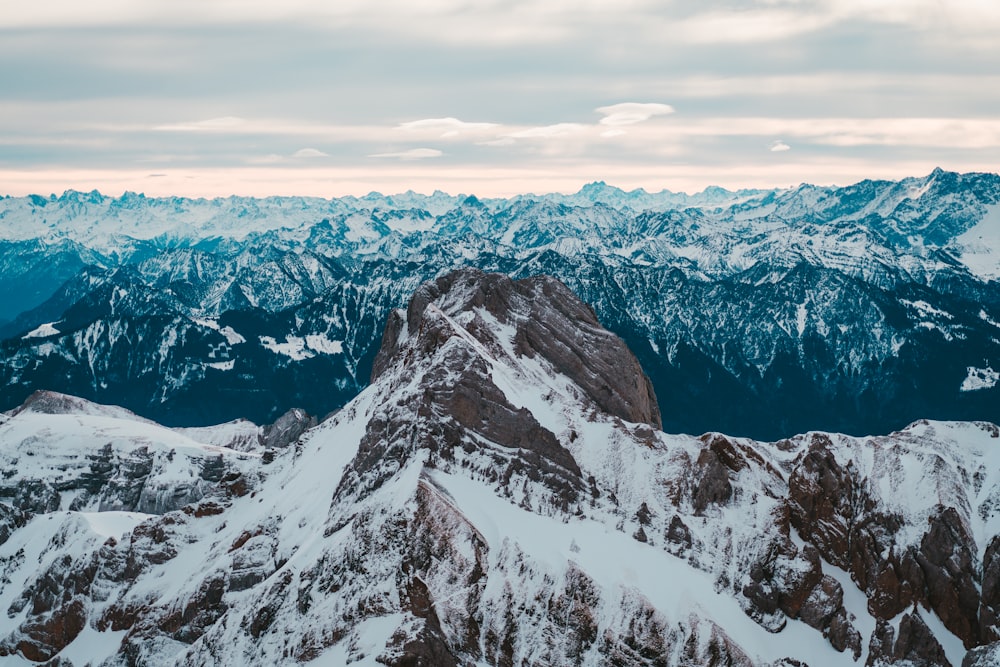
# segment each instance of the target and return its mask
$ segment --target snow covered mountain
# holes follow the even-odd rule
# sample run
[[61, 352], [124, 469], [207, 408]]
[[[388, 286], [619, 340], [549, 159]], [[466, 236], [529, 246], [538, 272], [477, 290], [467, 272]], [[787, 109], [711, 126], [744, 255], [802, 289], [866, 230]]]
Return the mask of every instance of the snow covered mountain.
[[189, 431], [167, 430], [125, 411], [45, 393], [0, 418], [3, 496], [0, 514], [0, 653], [9, 664], [107, 665], [471, 665], [989, 665], [1000, 655], [1000, 428], [989, 423], [921, 422], [888, 436], [860, 438], [815, 432], [771, 444], [710, 433], [698, 438], [661, 432], [661, 407], [635, 357], [564, 285], [546, 276], [520, 280], [464, 269], [420, 286], [404, 311], [392, 311], [368, 387], [341, 410], [284, 447], [261, 444], [261, 432], [246, 423]]
[[543, 273], [563, 279], [634, 351], [653, 382], [668, 430], [693, 433], [717, 430], [771, 440], [813, 428], [858, 434], [888, 432], [919, 418], [1000, 420], [1000, 175], [936, 172], [924, 178], [864, 182], [842, 188], [804, 185], [790, 190], [729, 192], [716, 188], [695, 195], [631, 192], [596, 183], [573, 195], [527, 195], [505, 200], [413, 194], [328, 200], [294, 198], [193, 200], [126, 195], [115, 200], [98, 193], [0, 199], [0, 364], [0, 408], [14, 408], [35, 390], [53, 390], [115, 404], [170, 425], [201, 425], [239, 418], [268, 423], [295, 406], [321, 416], [342, 406], [366, 386], [384, 318], [422, 282], [464, 265], [520, 277]]

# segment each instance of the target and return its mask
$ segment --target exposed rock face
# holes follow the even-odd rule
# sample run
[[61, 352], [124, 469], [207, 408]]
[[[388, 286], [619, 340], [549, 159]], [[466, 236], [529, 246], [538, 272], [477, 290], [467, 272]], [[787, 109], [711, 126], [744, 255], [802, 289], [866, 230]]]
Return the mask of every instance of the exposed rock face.
[[[956, 637], [966, 644], [973, 666], [990, 659], [1000, 592], [999, 450], [992, 425], [923, 423], [880, 439], [814, 433], [771, 444], [710, 433], [698, 438], [659, 433], [657, 402], [621, 342], [601, 330], [590, 312], [550, 278], [519, 281], [463, 270], [427, 284], [389, 321], [370, 388], [334, 416], [301, 431], [310, 419], [293, 413], [274, 427], [268, 459], [215, 446], [195, 446], [186, 436], [116, 414], [91, 420], [72, 406], [35, 424], [29, 409], [0, 424], [0, 453], [12, 473], [3, 487], [24, 509], [0, 507], [0, 629], [0, 653], [37, 661], [64, 659], [80, 633], [114, 633], [117, 649], [87, 659], [103, 666], [370, 662], [388, 665], [725, 665], [750, 666], [957, 665]], [[57, 458], [61, 417], [78, 446], [66, 466]], [[149, 515], [114, 514], [120, 526], [87, 509], [144, 509]], [[26, 476], [24, 459], [52, 461]], [[129, 446], [110, 435], [134, 427]]]
[[[950, 631], [962, 639], [968, 648], [982, 643], [978, 617], [981, 603], [979, 591], [980, 567], [976, 561], [976, 544], [966, 523], [954, 507], [941, 507], [939, 512], [931, 517], [929, 527], [921, 540], [920, 549], [914, 557], [922, 573], [926, 589], [926, 601]], [[923, 590], [917, 594], [924, 600]]]
[[[890, 620], [915, 603], [933, 611], [968, 649], [996, 637], [994, 626], [996, 598], [995, 549], [986, 548], [982, 563], [977, 562], [978, 549], [970, 524], [973, 519], [964, 503], [946, 506], [960, 491], [961, 479], [947, 479], [944, 462], [936, 452], [920, 455], [921, 465], [934, 472], [940, 500], [926, 508], [926, 524], [914, 527], [902, 509], [887, 512], [887, 499], [877, 477], [868, 476], [849, 458], [845, 464], [838, 461], [837, 450], [844, 451], [823, 435], [815, 434], [805, 455], [794, 468], [789, 480], [790, 521], [803, 538], [813, 542], [827, 561], [846, 569], [868, 597], [868, 608], [877, 619]], [[877, 440], [872, 442], [877, 460], [883, 457], [886, 473], [899, 469], [906, 445]], [[983, 519], [992, 512], [990, 500], [981, 510]], [[953, 471], [964, 477], [971, 471]]]
[[980, 626], [984, 641], [996, 642], [1000, 637], [1000, 623], [998, 617], [1000, 610], [1000, 536], [993, 536], [985, 551], [982, 564], [982, 585], [981, 589], [982, 605], [980, 612]]
[[1000, 642], [994, 642], [990, 644], [970, 650], [962, 662], [961, 667], [992, 667], [1000, 663]]
[[30, 517], [30, 514], [12, 507], [4, 503], [0, 503], [0, 545], [6, 542], [14, 531], [25, 526]]
[[[406, 312], [407, 332], [420, 332], [427, 306], [434, 301], [436, 307], [454, 313], [481, 308], [503, 325], [515, 327], [514, 343], [517, 354], [530, 358], [540, 356], [550, 363], [555, 371], [576, 383], [601, 410], [629, 421], [644, 423], [661, 428], [660, 413], [652, 387], [637, 361], [622, 340], [602, 327], [593, 311], [560, 282], [545, 275], [514, 281], [500, 274], [486, 274], [473, 269], [464, 269], [423, 284], [414, 295]], [[376, 379], [390, 362], [397, 347], [401, 323], [397, 315], [388, 324], [381, 349], [374, 365], [372, 379]], [[489, 336], [489, 323], [481, 321], [474, 324]]]
[[284, 448], [295, 442], [309, 429], [317, 424], [316, 418], [299, 409], [292, 409], [285, 413], [272, 424], [265, 426], [262, 430], [260, 438], [261, 445], [266, 448]]
[[866, 665], [879, 667], [885, 665], [903, 664], [924, 667], [936, 667], [950, 665], [940, 644], [917, 614], [905, 614], [900, 618], [898, 635], [890, 625], [884, 621], [880, 621], [872, 637], [869, 656]]
[[[491, 358], [507, 354], [545, 364], [544, 368], [573, 382], [595, 409], [629, 421], [659, 427], [659, 410], [651, 386], [632, 354], [621, 340], [601, 327], [593, 313], [562, 284], [545, 276], [514, 282], [505, 276], [465, 269], [422, 285], [415, 293], [404, 316], [395, 312], [388, 322], [381, 349], [374, 363], [373, 383], [391, 369], [415, 374], [423, 372], [422, 391], [408, 396], [406, 404], [370, 421], [360, 452], [340, 487], [359, 492], [358, 480], [366, 478], [370, 488], [377, 486], [418, 450], [449, 460], [456, 458], [456, 448], [467, 447], [469, 433], [480, 438], [479, 453], [489, 451], [486, 442], [500, 447], [480, 473], [493, 476], [502, 470], [501, 483], [506, 489], [525, 478], [541, 482], [552, 494], [543, 501], [565, 510], [585, 491], [581, 470], [570, 452], [553, 432], [540, 424], [529, 409], [515, 406], [493, 380]], [[455, 345], [456, 338], [471, 341], [472, 345]]]
[[[52, 392], [37, 392], [0, 424], [0, 498], [19, 510], [39, 515], [65, 509], [76, 511], [121, 511], [163, 515], [210, 496], [226, 495], [225, 476], [239, 475], [258, 454], [232, 451], [212, 444], [204, 445], [181, 434], [171, 432], [122, 408], [95, 404], [85, 400]], [[291, 437], [316, 422], [300, 412], [287, 418], [274, 433], [274, 442]]]

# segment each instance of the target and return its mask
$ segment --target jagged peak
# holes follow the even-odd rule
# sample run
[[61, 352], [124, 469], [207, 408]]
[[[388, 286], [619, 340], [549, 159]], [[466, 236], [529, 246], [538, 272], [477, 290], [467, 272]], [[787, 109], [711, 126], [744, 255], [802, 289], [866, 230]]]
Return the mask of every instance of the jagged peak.
[[[463, 268], [422, 284], [415, 292], [403, 317], [399, 311], [389, 318], [381, 348], [373, 367], [373, 381], [396, 363], [414, 363], [414, 359], [436, 349], [454, 334], [438, 327], [424, 316], [430, 305], [452, 318], [482, 309], [500, 324], [513, 328], [511, 344], [517, 356], [541, 357], [557, 372], [571, 379], [604, 411], [627, 421], [645, 423], [660, 429], [661, 421], [658, 404], [651, 385], [635, 357], [622, 340], [601, 326], [592, 308], [579, 300], [573, 292], [557, 279], [542, 274], [516, 281], [503, 274], [485, 273], [475, 268]], [[491, 344], [487, 337], [496, 334], [473, 318], [466, 328], [483, 343]]]

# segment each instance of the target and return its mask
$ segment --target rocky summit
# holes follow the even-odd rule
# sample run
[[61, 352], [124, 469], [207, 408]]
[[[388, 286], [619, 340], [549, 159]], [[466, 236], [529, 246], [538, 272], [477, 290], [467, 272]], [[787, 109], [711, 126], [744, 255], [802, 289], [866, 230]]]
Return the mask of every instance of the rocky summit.
[[502, 275], [462, 269], [418, 286], [406, 309], [391, 312], [367, 389], [319, 424], [299, 411], [266, 428], [243, 422], [170, 430], [122, 409], [47, 392], [0, 416], [0, 650], [5, 665], [129, 665], [783, 665], [988, 665], [1000, 652], [1000, 428], [989, 423], [920, 421], [889, 435], [863, 438], [816, 432], [768, 443], [714, 433], [696, 437], [663, 433], [660, 406], [635, 357], [563, 283], [541, 276], [516, 281]]

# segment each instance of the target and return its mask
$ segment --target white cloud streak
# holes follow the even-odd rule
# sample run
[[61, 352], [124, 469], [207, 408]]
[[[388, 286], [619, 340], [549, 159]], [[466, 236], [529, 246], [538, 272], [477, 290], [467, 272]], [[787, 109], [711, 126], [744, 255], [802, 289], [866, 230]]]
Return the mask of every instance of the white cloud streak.
[[443, 138], [452, 138], [472, 134], [476, 135], [496, 128], [499, 124], [487, 122], [467, 122], [451, 117], [435, 118], [405, 122], [398, 125], [398, 129], [411, 133], [428, 133]]
[[418, 160], [441, 157], [444, 153], [438, 149], [424, 148], [414, 148], [404, 151], [380, 153], [369, 155], [372, 158], [394, 158], [406, 161]]
[[204, 120], [160, 125], [153, 128], [154, 130], [170, 132], [240, 132], [249, 130], [247, 121], [242, 118], [231, 116], [213, 118]]
[[303, 148], [293, 153], [292, 158], [315, 158], [328, 157], [330, 156], [326, 153], [314, 148]]
[[604, 116], [599, 123], [603, 125], [615, 126], [630, 125], [643, 122], [655, 116], [673, 114], [675, 109], [670, 105], [659, 103], [642, 103], [626, 102], [597, 108], [596, 111]]
[[566, 122], [543, 126], [534, 127], [508, 132], [505, 136], [516, 139], [545, 139], [565, 137], [583, 132], [586, 128], [584, 124]]

